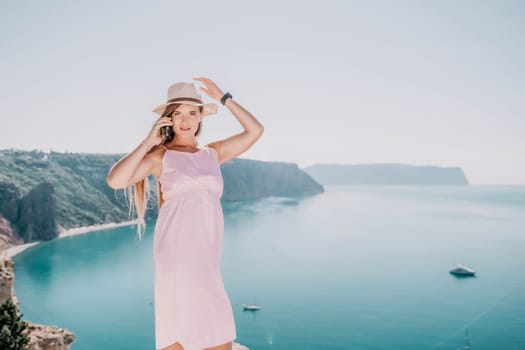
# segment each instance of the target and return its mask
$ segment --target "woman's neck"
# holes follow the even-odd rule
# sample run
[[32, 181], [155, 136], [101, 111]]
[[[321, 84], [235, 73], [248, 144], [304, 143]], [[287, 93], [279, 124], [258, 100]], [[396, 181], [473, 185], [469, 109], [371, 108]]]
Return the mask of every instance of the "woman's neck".
[[169, 144], [166, 144], [166, 146], [170, 147], [191, 148], [199, 147], [197, 141], [195, 137], [188, 137], [184, 138], [178, 137], [180, 138], [175, 137]]

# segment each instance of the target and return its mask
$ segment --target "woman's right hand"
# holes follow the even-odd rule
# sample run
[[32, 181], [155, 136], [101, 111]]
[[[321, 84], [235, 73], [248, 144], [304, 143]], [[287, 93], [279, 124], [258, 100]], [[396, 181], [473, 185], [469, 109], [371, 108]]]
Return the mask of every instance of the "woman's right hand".
[[172, 120], [168, 117], [160, 117], [154, 124], [151, 130], [146, 139], [146, 140], [150, 145], [155, 146], [161, 143], [164, 139], [160, 132], [160, 128], [164, 127], [165, 126], [172, 126], [173, 124]]
[[155, 167], [155, 157], [148, 157], [148, 151], [162, 142], [164, 139], [160, 132], [161, 127], [172, 126], [174, 122], [168, 117], [160, 117], [155, 122], [151, 130], [144, 141], [131, 152], [126, 155], [113, 165], [110, 170], [106, 179], [107, 184], [114, 189], [123, 189], [143, 179], [150, 175]]

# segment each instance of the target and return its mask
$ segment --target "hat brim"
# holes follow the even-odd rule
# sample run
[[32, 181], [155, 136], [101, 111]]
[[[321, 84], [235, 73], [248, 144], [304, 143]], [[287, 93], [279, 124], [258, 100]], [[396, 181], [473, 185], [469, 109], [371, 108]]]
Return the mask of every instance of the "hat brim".
[[169, 103], [164, 103], [155, 107], [152, 111], [160, 115], [163, 113], [166, 107], [167, 106], [171, 104], [177, 103], [178, 104], [187, 104], [197, 106], [203, 106], [203, 110], [204, 116], [209, 116], [217, 113], [218, 109], [219, 106], [215, 103], [199, 103], [192, 101], [179, 101], [175, 102]]

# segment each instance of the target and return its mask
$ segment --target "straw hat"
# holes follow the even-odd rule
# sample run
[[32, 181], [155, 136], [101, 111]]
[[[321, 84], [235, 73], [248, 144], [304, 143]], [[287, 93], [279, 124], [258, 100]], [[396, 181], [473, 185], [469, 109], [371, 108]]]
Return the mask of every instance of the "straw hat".
[[154, 108], [152, 111], [160, 115], [164, 112], [166, 106], [176, 103], [187, 104], [198, 106], [203, 106], [203, 116], [208, 116], [217, 113], [218, 109], [218, 104], [214, 103], [203, 103], [201, 95], [196, 88], [193, 83], [179, 82], [169, 86], [167, 94], [167, 102], [160, 105]]

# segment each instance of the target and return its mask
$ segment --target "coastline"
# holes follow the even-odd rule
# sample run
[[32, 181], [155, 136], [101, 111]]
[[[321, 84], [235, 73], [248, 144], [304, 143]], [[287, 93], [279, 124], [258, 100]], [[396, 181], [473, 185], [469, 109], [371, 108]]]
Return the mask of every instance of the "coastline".
[[[54, 238], [57, 239], [78, 235], [96, 231], [124, 226], [128, 226], [136, 223], [136, 220], [131, 220], [118, 223], [113, 222], [109, 223], [92, 225], [74, 228], [61, 232], [58, 237]], [[37, 244], [41, 243], [41, 241], [37, 241], [13, 246], [6, 249], [3, 253], [3, 258], [11, 258], [15, 256], [25, 250]]]

